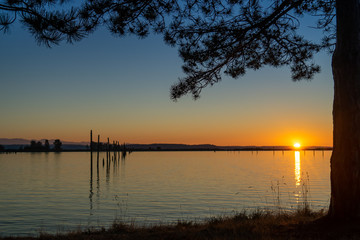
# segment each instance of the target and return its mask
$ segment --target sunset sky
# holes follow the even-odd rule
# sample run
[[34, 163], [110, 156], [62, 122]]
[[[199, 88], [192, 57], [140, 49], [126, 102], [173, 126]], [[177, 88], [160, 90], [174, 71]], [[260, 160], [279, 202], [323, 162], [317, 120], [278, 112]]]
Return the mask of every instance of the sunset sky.
[[[151, 36], [141, 41], [133, 36], [122, 38], [113, 37], [107, 30], [100, 30], [86, 39], [72, 45], [63, 43], [50, 49], [43, 46], [38, 46], [33, 37], [21, 27], [13, 25], [11, 32], [0, 37], [0, 107], [1, 111], [0, 138], [52, 139], [57, 138], [66, 141], [88, 141], [90, 128], [97, 135], [128, 143], [170, 143], [232, 145], [292, 145], [296, 142], [306, 145], [332, 146], [332, 115], [333, 83], [331, 69], [331, 56], [325, 53], [318, 54], [315, 60], [322, 68], [322, 72], [311, 81], [292, 82], [289, 67], [279, 68], [265, 68], [255, 72], [249, 72], [243, 77], [236, 80], [226, 77], [218, 84], [204, 90], [199, 100], [195, 101], [188, 95], [175, 102], [171, 101], [169, 95], [170, 86], [183, 76], [181, 68], [182, 61], [178, 56], [177, 49], [165, 45], [160, 36]], [[321, 36], [312, 34], [311, 29], [306, 33], [316, 38]]]

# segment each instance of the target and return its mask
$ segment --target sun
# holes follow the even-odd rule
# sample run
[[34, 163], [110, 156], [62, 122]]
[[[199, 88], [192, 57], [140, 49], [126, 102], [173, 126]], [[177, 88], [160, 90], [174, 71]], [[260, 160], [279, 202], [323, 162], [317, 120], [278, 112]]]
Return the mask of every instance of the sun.
[[297, 142], [297, 144], [296, 142], [293, 146], [296, 148], [300, 148], [301, 146], [301, 144]]

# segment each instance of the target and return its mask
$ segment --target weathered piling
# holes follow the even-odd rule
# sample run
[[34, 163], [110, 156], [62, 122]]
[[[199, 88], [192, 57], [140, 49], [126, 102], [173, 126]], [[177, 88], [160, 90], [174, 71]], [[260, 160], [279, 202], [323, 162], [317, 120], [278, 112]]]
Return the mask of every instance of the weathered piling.
[[113, 151], [114, 161], [116, 161], [116, 152], [115, 141], [113, 141]]
[[97, 148], [97, 152], [99, 155], [100, 147], [100, 135], [98, 135]]
[[100, 142], [100, 134], [97, 135], [97, 142], [93, 141], [93, 132], [94, 131], [90, 130], [90, 142], [89, 146], [90, 154], [90, 162], [91, 160], [90, 169], [90, 175], [91, 173], [90, 179], [92, 182], [93, 178], [93, 153], [95, 150], [97, 154], [96, 156], [97, 178], [99, 181], [99, 166], [101, 163], [100, 152], [106, 152], [106, 158], [104, 155], [102, 158], [102, 167], [106, 169], [106, 176], [108, 182], [111, 169], [113, 166], [114, 174], [119, 166], [120, 160], [123, 161], [125, 158], [127, 152], [126, 151], [125, 143], [120, 145], [120, 141], [112, 140], [112, 143], [110, 143], [110, 139], [111, 138], [107, 137], [107, 142]]
[[92, 137], [92, 130], [90, 130], [90, 162], [91, 178], [92, 180], [93, 168], [93, 163], [92, 144], [93, 146], [92, 142], [93, 144]]
[[93, 193], [93, 145], [92, 134], [92, 130], [90, 130], [90, 188], [89, 192], [90, 206], [90, 210], [94, 209], [93, 208], [93, 203], [92, 199]]
[[89, 144], [90, 148], [90, 152], [92, 152], [93, 148], [93, 144], [92, 135], [92, 130], [90, 130], [90, 146]]
[[109, 138], [107, 138], [107, 160], [111, 161], [110, 160], [110, 145]]
[[97, 148], [97, 174], [99, 174], [99, 158], [100, 144], [100, 135], [98, 135]]
[[121, 145], [119, 140], [118, 145], [118, 159], [120, 163], [121, 157]]

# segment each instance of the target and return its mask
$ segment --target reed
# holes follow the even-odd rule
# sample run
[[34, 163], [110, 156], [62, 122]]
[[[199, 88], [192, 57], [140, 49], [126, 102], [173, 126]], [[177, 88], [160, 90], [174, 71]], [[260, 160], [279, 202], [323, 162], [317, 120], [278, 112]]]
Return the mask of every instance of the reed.
[[[222, 239], [329, 239], [329, 236], [335, 237], [340, 236], [330, 230], [326, 232], [318, 223], [316, 226], [316, 220], [325, 215], [324, 212], [304, 212], [298, 211], [291, 213], [274, 214], [273, 212], [261, 210], [257, 210], [249, 213], [245, 211], [236, 214], [232, 216], [222, 216], [210, 218], [204, 221], [199, 222], [193, 221], [180, 221], [170, 224], [161, 224], [149, 226], [137, 226], [133, 222], [125, 224], [119, 221], [114, 222], [108, 229], [102, 228], [99, 229], [91, 228], [64, 233], [60, 233], [52, 235], [42, 232], [38, 237], [16, 238], [1, 238], [4, 239], [40, 239], [55, 239], [59, 240], [66, 239], [100, 239], [132, 239], [136, 240], [153, 239], [172, 239], [176, 240], [183, 239], [215, 239], [213, 240]], [[354, 233], [353, 237], [360, 236]]]

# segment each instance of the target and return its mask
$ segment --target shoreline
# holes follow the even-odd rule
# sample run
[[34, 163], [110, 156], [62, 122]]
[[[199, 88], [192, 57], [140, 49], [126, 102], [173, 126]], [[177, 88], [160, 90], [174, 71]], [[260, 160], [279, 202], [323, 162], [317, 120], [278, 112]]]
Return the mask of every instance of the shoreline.
[[243, 212], [237, 213], [232, 216], [227, 216], [211, 217], [203, 222], [189, 221], [181, 221], [171, 224], [162, 224], [146, 226], [137, 226], [133, 223], [126, 224], [115, 220], [109, 228], [96, 229], [91, 227], [84, 229], [53, 234], [49, 234], [45, 232], [39, 232], [38, 236], [32, 236], [20, 237], [12, 236], [0, 237], [0, 240], [40, 240], [44, 239], [57, 240], [81, 239], [86, 240], [122, 239], [126, 240], [163, 239], [170, 239], [174, 240], [187, 239], [207, 240], [212, 239], [266, 239], [270, 240], [291, 239], [360, 239], [360, 227], [358, 222], [338, 222], [330, 221], [326, 217], [326, 212], [322, 210], [318, 211], [313, 211], [305, 207], [292, 212], [257, 210], [251, 213]]

